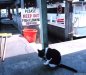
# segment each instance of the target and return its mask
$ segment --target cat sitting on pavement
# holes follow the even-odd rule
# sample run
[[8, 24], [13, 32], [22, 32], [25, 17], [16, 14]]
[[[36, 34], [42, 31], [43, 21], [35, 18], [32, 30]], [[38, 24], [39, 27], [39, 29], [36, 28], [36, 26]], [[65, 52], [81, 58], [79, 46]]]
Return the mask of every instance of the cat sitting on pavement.
[[61, 60], [61, 55], [59, 51], [55, 49], [48, 48], [44, 48], [46, 49], [38, 50], [38, 56], [46, 61], [45, 63], [44, 61], [44, 65], [47, 65], [52, 68], [58, 67], [63, 68], [70, 70], [74, 72], [76, 72], [78, 71], [70, 67], [63, 64], [60, 64]]

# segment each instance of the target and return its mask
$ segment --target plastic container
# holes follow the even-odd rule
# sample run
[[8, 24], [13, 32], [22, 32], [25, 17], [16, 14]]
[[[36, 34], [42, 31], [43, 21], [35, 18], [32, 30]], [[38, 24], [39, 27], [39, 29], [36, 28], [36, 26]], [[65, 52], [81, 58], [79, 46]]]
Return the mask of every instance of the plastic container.
[[23, 35], [27, 40], [29, 43], [37, 41], [36, 40], [37, 30], [35, 29], [24, 29], [23, 31]]

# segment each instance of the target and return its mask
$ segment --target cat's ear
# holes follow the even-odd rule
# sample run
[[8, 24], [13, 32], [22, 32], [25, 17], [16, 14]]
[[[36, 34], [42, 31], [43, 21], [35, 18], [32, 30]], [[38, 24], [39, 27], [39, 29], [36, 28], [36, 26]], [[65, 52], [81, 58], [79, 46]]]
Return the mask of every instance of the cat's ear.
[[39, 48], [38, 51], [39, 52], [40, 52]]

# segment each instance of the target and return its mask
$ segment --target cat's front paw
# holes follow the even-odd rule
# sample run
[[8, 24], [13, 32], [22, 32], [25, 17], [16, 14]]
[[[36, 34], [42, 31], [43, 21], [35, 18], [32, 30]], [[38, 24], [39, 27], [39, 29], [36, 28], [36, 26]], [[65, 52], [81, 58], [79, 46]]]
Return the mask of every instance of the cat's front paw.
[[44, 65], [48, 65], [49, 64], [49, 60], [48, 59], [45, 63], [44, 61]]
[[44, 63], [45, 66], [49, 64], [48, 63]]
[[44, 65], [48, 65], [50, 63], [44, 62]]
[[49, 67], [54, 68], [58, 65], [53, 64], [49, 64]]

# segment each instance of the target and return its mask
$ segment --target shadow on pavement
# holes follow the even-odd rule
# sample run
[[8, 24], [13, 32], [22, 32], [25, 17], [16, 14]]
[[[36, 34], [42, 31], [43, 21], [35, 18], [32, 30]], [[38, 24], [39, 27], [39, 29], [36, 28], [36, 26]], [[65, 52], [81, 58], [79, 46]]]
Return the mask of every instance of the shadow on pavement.
[[[56, 69], [51, 69], [48, 67], [43, 65], [43, 61], [40, 61], [42, 60], [38, 57], [36, 52], [32, 52], [34, 53], [31, 53], [20, 55], [15, 56], [6, 58], [4, 62], [2, 62], [3, 69], [2, 67], [3, 71], [2, 71], [4, 75], [58, 75], [56, 74], [61, 75], [73, 75], [74, 73], [68, 70], [62, 68]], [[86, 50], [84, 50], [82, 51], [73, 53], [62, 56], [62, 63], [66, 65], [74, 68], [78, 70], [78, 72], [84, 73], [83, 72], [85, 73], [86, 71], [85, 72], [86, 68]]]

